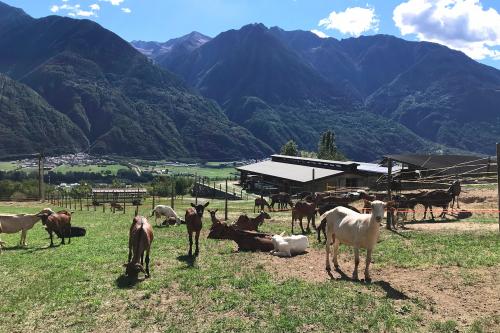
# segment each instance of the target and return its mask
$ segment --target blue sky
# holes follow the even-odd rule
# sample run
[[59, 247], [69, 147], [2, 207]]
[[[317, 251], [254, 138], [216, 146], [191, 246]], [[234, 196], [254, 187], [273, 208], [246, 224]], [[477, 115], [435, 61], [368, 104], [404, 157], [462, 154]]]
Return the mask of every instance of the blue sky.
[[1, 0], [13, 6], [22, 8], [33, 17], [41, 17], [54, 14], [94, 20], [129, 41], [134, 39], [163, 41], [186, 34], [192, 31], [198, 31], [213, 37], [223, 31], [238, 28], [249, 23], [261, 22], [268, 26], [279, 26], [286, 30], [314, 30], [318, 33], [337, 38], [342, 38], [379, 33], [390, 34], [410, 40], [425, 40], [437, 42], [462, 51], [480, 62], [500, 68], [500, 0], [373, 0], [369, 1], [349, 0]]

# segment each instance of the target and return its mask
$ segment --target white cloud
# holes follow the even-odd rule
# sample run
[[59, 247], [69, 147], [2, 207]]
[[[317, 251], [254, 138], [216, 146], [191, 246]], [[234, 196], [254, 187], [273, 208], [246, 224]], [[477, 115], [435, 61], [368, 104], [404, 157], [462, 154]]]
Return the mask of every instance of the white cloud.
[[376, 15], [374, 8], [351, 7], [342, 12], [331, 12], [327, 18], [320, 20], [318, 25], [328, 29], [337, 30], [344, 34], [355, 36], [358, 36], [365, 32], [372, 31], [378, 31], [379, 20]]
[[402, 35], [416, 35], [417, 39], [424, 41], [436, 42], [461, 51], [475, 59], [493, 58], [500, 59], [500, 14], [493, 8], [485, 9], [480, 0], [409, 0], [400, 4], [394, 9], [393, 18]]
[[90, 7], [91, 9], [96, 11], [100, 10], [100, 6], [97, 4], [94, 4], [90, 5]]
[[80, 4], [76, 4], [74, 5], [70, 4], [66, 1], [62, 0], [62, 4], [58, 5], [54, 5], [50, 8], [51, 12], [55, 13], [62, 12], [67, 15], [71, 17], [97, 17], [98, 11], [100, 10], [100, 6], [97, 4], [93, 4], [89, 6], [89, 9], [82, 9]]
[[121, 10], [125, 13], [130, 14], [132, 12], [130, 8], [121, 8]]
[[106, 2], [110, 3], [114, 6], [118, 6], [122, 4], [125, 1], [123, 0], [99, 0], [102, 2]]
[[57, 13], [60, 9], [60, 7], [56, 5], [52, 5], [54, 6], [51, 6], [50, 11], [54, 13]]
[[323, 32], [319, 30], [313, 29], [309, 31], [321, 38], [327, 38], [331, 36], [329, 36]]

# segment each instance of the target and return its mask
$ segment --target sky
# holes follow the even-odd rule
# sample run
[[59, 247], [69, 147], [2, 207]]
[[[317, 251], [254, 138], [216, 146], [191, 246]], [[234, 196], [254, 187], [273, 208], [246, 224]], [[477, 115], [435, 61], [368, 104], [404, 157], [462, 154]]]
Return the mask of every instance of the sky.
[[377, 34], [389, 34], [409, 40], [436, 42], [461, 51], [478, 61], [500, 69], [500, 0], [313, 0], [0, 0], [10, 5], [24, 9], [28, 14], [36, 18], [52, 15], [61, 15], [77, 18], [84, 18], [93, 20], [127, 40], [165, 41], [196, 31], [212, 37], [221, 32], [237, 28], [250, 23], [264, 23], [267, 27], [278, 26], [286, 30], [305, 30], [312, 31], [322, 37], [333, 37], [338, 39]]

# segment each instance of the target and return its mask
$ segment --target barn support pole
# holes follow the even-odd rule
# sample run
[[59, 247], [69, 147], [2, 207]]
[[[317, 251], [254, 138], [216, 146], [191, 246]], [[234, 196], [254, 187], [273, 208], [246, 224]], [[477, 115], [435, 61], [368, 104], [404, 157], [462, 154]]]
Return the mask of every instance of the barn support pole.
[[225, 192], [225, 219], [227, 222], [228, 218], [228, 180], [226, 177], [225, 183], [225, 187], [226, 191]]
[[[392, 201], [392, 190], [391, 186], [392, 182], [392, 159], [388, 159], [388, 166], [387, 185], [387, 189], [388, 201]], [[392, 230], [393, 214], [392, 208], [387, 210], [386, 229], [391, 230]]]
[[498, 206], [498, 210], [499, 230], [500, 233], [500, 143], [498, 143], [496, 144], [497, 164], [497, 189], [498, 195], [497, 193]]

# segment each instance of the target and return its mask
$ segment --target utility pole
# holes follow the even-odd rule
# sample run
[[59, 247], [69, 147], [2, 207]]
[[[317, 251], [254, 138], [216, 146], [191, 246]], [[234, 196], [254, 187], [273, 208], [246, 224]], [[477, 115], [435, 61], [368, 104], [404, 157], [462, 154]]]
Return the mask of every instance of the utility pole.
[[[392, 201], [392, 188], [391, 190], [392, 182], [392, 159], [388, 159], [388, 166], [387, 185], [387, 189], [388, 201]], [[392, 229], [393, 213], [392, 209], [389, 207], [387, 210], [386, 229], [390, 230]]]
[[44, 185], [44, 157], [43, 153], [40, 153], [38, 157], [38, 178], [39, 182], [38, 187], [39, 200], [42, 202], [46, 201], [45, 200]]

